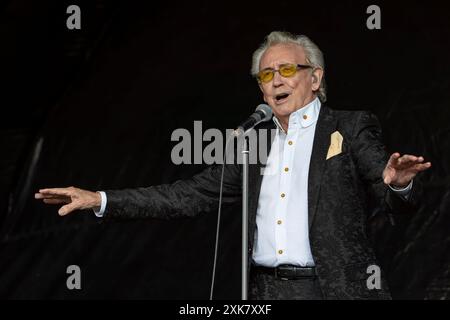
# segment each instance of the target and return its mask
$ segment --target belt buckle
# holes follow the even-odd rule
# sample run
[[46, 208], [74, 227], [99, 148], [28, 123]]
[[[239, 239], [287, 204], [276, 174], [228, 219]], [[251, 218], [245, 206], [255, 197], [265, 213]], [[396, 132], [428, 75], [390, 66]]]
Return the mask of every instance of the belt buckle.
[[280, 277], [279, 273], [279, 269], [281, 270], [281, 268], [279, 267], [283, 267], [283, 265], [281, 265], [277, 267], [275, 267], [275, 277], [281, 280], [286, 281], [290, 279], [288, 278], [287, 277], [282, 275]]

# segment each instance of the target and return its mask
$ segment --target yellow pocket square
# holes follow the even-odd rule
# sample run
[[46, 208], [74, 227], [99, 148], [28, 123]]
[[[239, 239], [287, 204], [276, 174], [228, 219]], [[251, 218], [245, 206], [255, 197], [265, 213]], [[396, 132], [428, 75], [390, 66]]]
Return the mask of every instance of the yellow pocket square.
[[328, 160], [328, 159], [341, 153], [342, 151], [342, 146], [343, 138], [339, 131], [335, 131], [335, 132], [331, 134], [331, 140], [326, 159]]

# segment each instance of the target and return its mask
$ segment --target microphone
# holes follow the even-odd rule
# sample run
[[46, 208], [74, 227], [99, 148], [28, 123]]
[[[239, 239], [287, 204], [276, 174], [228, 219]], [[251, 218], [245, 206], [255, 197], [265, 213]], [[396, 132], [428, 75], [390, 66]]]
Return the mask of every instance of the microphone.
[[234, 131], [233, 136], [238, 137], [245, 134], [246, 133], [254, 127], [261, 122], [269, 121], [272, 117], [272, 109], [266, 104], [259, 104], [254, 113], [246, 120], [239, 125]]

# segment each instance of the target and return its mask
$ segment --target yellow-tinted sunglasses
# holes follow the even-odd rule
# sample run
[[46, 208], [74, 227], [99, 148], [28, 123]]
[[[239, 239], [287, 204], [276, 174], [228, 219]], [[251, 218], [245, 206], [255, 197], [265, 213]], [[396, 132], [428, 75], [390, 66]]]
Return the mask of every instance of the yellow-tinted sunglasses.
[[291, 77], [295, 75], [297, 71], [297, 70], [309, 68], [313, 68], [313, 67], [309, 65], [293, 64], [284, 64], [280, 66], [278, 70], [276, 70], [269, 68], [264, 69], [258, 72], [256, 76], [258, 82], [263, 83], [267, 83], [271, 81], [273, 79], [275, 72], [279, 72], [281, 76], [286, 77]]

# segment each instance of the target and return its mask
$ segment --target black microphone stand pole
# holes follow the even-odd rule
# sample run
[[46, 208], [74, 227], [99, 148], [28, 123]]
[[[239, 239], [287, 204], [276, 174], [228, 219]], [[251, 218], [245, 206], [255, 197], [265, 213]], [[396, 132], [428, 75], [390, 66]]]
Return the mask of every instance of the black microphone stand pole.
[[242, 300], [247, 300], [248, 290], [248, 225], [248, 177], [249, 159], [248, 140], [245, 135], [243, 138], [243, 147], [242, 154], [243, 160], [242, 193], [242, 271], [242, 283], [241, 287], [242, 289], [241, 293], [242, 297]]

